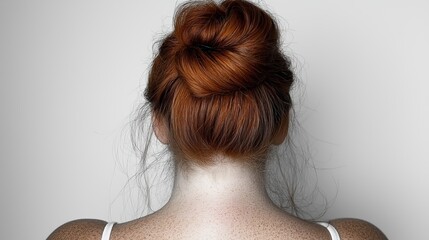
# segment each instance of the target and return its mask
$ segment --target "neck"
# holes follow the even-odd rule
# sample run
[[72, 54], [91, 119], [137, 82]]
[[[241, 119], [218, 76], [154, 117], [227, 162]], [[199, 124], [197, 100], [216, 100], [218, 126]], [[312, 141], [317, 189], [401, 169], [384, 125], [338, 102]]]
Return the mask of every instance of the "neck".
[[243, 206], [268, 205], [272, 206], [272, 203], [268, 196], [265, 189], [263, 172], [254, 167], [239, 163], [234, 162], [230, 159], [223, 159], [210, 166], [194, 166], [184, 169], [177, 167], [173, 191], [170, 199], [168, 205], [188, 206], [195, 208], [199, 206], [206, 208], [210, 207], [219, 208], [234, 206]]

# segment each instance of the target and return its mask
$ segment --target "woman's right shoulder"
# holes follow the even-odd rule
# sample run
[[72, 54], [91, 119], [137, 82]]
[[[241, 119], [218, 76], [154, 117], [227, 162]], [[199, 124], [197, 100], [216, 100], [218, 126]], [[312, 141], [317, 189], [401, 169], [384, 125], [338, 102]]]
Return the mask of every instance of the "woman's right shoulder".
[[365, 240], [369, 239], [376, 240], [387, 240], [386, 235], [378, 228], [374, 225], [366, 221], [359, 219], [345, 218], [343, 219], [337, 219], [329, 221], [330, 224], [333, 225], [338, 232], [341, 240], [346, 240], [350, 239], [357, 240]]
[[98, 240], [101, 239], [102, 233], [106, 224], [108, 224], [105, 221], [93, 219], [79, 219], [81, 220], [76, 220], [68, 222], [62, 225], [52, 232], [46, 240], [60, 240], [85, 239], [90, 240], [94, 239]]

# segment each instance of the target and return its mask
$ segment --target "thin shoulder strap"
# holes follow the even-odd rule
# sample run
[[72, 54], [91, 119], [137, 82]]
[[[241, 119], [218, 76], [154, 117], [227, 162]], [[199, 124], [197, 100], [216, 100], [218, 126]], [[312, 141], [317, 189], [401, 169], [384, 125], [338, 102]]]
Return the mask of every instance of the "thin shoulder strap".
[[340, 240], [340, 237], [338, 232], [335, 228], [335, 227], [330, 224], [326, 222], [319, 222], [317, 223], [325, 227], [326, 227], [329, 232], [331, 236], [331, 239], [334, 240]]
[[111, 222], [107, 223], [103, 231], [101, 240], [109, 240], [110, 238], [111, 233], [113, 226], [116, 223], [114, 222]]

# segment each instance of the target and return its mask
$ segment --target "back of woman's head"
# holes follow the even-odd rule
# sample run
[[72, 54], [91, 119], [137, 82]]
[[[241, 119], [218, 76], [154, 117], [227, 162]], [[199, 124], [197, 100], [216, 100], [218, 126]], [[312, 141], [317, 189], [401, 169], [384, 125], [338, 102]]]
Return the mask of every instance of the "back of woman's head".
[[150, 71], [145, 96], [149, 103], [155, 119], [163, 124], [167, 133], [170, 149], [179, 160], [201, 164], [208, 164], [213, 161], [212, 157], [219, 154], [240, 161], [256, 161], [256, 159], [263, 159], [281, 128], [288, 122], [288, 115], [291, 105], [290, 89], [294, 79], [289, 60], [283, 55], [280, 46], [278, 26], [270, 15], [252, 3], [241, 0], [226, 0], [219, 3], [208, 1], [189, 2], [180, 6], [175, 15], [173, 31], [162, 40]]

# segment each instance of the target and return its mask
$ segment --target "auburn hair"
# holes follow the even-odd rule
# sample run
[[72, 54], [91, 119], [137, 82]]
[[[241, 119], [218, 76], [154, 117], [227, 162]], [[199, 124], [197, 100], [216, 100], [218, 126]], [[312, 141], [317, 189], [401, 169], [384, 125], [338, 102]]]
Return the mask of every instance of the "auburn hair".
[[174, 19], [174, 30], [162, 39], [150, 70], [145, 96], [154, 117], [165, 124], [169, 140], [169, 147], [178, 159], [203, 164], [209, 164], [213, 161], [212, 156], [219, 154], [241, 161], [252, 159], [259, 159], [267, 154], [273, 139], [276, 135], [284, 121], [288, 121], [288, 114], [292, 104], [290, 92], [294, 77], [289, 59], [282, 53], [278, 26], [274, 20], [267, 12], [250, 2], [242, 0], [226, 0], [221, 2], [207, 1], [187, 2], [178, 7]]

